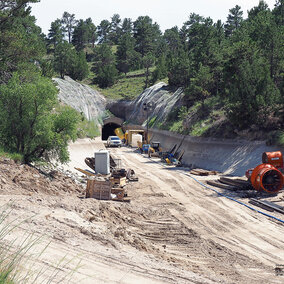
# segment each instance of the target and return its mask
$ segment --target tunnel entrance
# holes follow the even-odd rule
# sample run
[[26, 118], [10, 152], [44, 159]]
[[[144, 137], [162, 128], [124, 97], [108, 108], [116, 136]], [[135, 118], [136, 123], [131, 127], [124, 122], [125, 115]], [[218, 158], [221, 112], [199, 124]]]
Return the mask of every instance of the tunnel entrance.
[[116, 128], [121, 128], [124, 121], [120, 118], [116, 117], [112, 117], [105, 119], [103, 122], [102, 133], [102, 137], [101, 135], [102, 140], [107, 140], [109, 136], [116, 136], [115, 132], [114, 132]]
[[109, 136], [116, 136], [115, 132], [113, 131], [117, 128], [121, 127], [122, 126], [115, 123], [108, 123], [104, 125], [102, 129], [102, 140], [107, 140]]

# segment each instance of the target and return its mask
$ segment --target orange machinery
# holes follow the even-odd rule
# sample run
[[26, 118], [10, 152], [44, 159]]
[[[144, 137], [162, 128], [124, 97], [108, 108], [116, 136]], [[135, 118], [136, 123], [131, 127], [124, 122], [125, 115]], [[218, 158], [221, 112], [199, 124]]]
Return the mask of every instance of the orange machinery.
[[268, 193], [276, 193], [281, 190], [284, 184], [284, 178], [282, 172], [278, 169], [283, 169], [283, 157], [280, 151], [274, 152], [264, 152], [262, 156], [262, 164], [258, 165], [256, 168], [248, 170], [246, 173], [247, 178], [249, 179], [253, 187], [258, 191], [264, 191]]

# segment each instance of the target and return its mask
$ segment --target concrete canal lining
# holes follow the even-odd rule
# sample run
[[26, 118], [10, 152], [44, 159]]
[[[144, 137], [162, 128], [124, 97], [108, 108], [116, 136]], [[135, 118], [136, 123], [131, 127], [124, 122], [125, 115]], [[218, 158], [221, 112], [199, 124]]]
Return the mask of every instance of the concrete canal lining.
[[253, 168], [262, 163], [262, 152], [281, 150], [281, 148], [274, 146], [267, 146], [264, 141], [233, 140], [229, 139], [206, 138], [186, 136], [171, 132], [153, 129], [149, 129], [149, 133], [151, 137], [151, 141], [160, 141], [164, 150], [168, 150], [172, 149], [174, 145], [180, 146], [179, 151], [184, 151], [182, 162], [187, 165], [194, 165], [194, 166], [210, 170], [216, 170], [227, 174], [243, 176], [248, 168]]

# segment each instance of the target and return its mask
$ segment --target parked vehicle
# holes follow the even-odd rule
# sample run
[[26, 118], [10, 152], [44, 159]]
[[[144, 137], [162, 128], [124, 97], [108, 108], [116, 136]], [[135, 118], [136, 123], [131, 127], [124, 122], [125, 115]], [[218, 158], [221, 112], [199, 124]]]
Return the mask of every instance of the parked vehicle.
[[117, 147], [121, 147], [122, 143], [121, 139], [117, 136], [109, 136], [107, 140], [107, 147], [111, 147], [112, 146]]

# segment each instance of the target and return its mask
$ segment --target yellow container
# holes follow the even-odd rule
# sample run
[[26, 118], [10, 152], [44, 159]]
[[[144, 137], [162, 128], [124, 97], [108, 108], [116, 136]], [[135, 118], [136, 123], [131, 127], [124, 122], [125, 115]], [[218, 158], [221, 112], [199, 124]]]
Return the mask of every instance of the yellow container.
[[118, 136], [122, 141], [125, 137], [123, 130], [120, 128], [116, 128], [114, 132], [115, 132], [116, 136]]
[[167, 164], [171, 164], [171, 162], [168, 158], [164, 159], [166, 160]]

